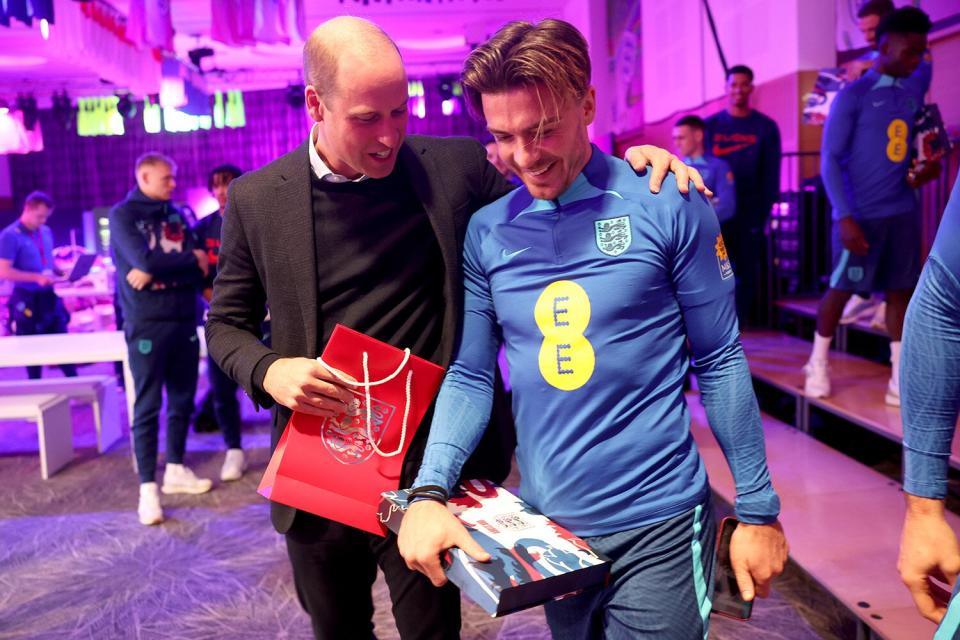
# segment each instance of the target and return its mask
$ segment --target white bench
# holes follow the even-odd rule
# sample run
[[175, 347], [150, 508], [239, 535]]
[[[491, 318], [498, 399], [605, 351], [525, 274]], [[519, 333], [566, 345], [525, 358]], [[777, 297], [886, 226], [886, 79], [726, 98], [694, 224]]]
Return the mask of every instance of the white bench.
[[43, 394], [57, 394], [91, 404], [93, 410], [98, 452], [102, 453], [122, 437], [118, 395], [115, 378], [108, 375], [91, 375], [86, 376], [24, 380], [8, 380], [0, 381], [0, 396]]
[[8, 395], [0, 396], [0, 420], [28, 420], [37, 423], [42, 478], [46, 480], [54, 473], [72, 460], [74, 452], [72, 438], [72, 423], [69, 400], [66, 396], [55, 394], [31, 394], [27, 395]]

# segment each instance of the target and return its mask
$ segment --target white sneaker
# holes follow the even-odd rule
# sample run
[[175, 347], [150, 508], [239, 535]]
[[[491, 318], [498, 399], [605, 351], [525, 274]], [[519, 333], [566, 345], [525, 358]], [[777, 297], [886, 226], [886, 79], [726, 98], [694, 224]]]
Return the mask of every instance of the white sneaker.
[[209, 479], [196, 477], [191, 469], [181, 464], [172, 464], [168, 463], [165, 468], [164, 479], [161, 491], [165, 494], [183, 493], [192, 494], [201, 494], [209, 491], [212, 487], [212, 481]]
[[831, 392], [831, 385], [829, 375], [829, 368], [827, 360], [810, 360], [803, 368], [806, 377], [805, 379], [804, 392], [808, 397], [819, 398], [824, 398], [829, 396]]
[[865, 320], [871, 317], [878, 302], [872, 298], [864, 298], [854, 293], [844, 307], [841, 318], [839, 322], [844, 325], [854, 323], [860, 320]]
[[234, 481], [240, 479], [247, 467], [243, 449], [232, 448], [227, 450], [220, 474], [221, 481]]
[[895, 407], [900, 407], [900, 402], [899, 383], [892, 376], [889, 380], [884, 400], [887, 405]]
[[886, 321], [886, 302], [884, 301], [877, 306], [870, 324], [872, 328], [885, 331], [887, 330]]
[[138, 511], [139, 520], [141, 524], [149, 526], [161, 523], [164, 519], [162, 509], [160, 503], [158, 490], [156, 482], [140, 483], [140, 489]]

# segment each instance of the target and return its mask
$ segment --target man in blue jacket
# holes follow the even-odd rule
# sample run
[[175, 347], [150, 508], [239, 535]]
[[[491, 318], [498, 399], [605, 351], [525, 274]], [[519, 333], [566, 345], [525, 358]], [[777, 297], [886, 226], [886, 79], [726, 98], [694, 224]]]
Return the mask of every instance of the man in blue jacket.
[[729, 163], [706, 152], [704, 143], [706, 124], [703, 119], [695, 115], [687, 115], [677, 121], [673, 129], [673, 140], [678, 153], [685, 163], [698, 169], [703, 177], [705, 184], [714, 194], [711, 200], [722, 228], [729, 235], [723, 225], [733, 219], [737, 206], [734, 175]]
[[164, 387], [167, 394], [166, 466], [162, 492], [201, 494], [211, 489], [211, 480], [197, 477], [183, 462], [187, 434], [197, 382], [199, 349], [196, 327], [196, 295], [208, 269], [207, 254], [198, 247], [183, 215], [170, 201], [175, 185], [176, 165], [169, 157], [151, 152], [138, 158], [135, 171], [137, 186], [110, 213], [110, 243], [118, 275], [118, 295], [124, 316], [124, 329], [136, 391], [132, 429], [140, 484], [139, 519], [145, 525], [159, 524], [164, 519], [155, 478], [157, 458], [159, 424], [158, 420]]

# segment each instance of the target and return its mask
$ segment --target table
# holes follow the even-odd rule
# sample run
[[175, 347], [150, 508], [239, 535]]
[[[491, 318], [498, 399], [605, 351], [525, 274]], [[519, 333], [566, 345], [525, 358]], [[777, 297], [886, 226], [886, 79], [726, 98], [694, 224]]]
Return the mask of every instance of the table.
[[41, 365], [75, 364], [122, 361], [127, 405], [128, 424], [132, 421], [134, 414], [135, 388], [129, 362], [127, 346], [123, 332], [119, 331], [54, 334], [0, 337], [0, 367], [13, 367]]

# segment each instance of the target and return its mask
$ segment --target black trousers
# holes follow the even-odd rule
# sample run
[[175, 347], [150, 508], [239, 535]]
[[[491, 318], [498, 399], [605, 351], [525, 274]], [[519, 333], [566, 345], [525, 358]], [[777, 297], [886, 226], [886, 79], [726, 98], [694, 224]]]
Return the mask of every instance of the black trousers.
[[460, 637], [460, 591], [449, 583], [438, 590], [424, 575], [409, 570], [399, 553], [394, 535], [383, 538], [301, 511], [297, 513], [293, 526], [286, 536], [288, 554], [294, 571], [294, 579], [299, 601], [310, 616], [315, 636], [318, 640], [364, 640], [375, 638], [372, 619], [374, 608], [371, 589], [376, 577], [377, 565], [383, 571], [389, 588], [394, 617], [402, 640], [454, 640]]

